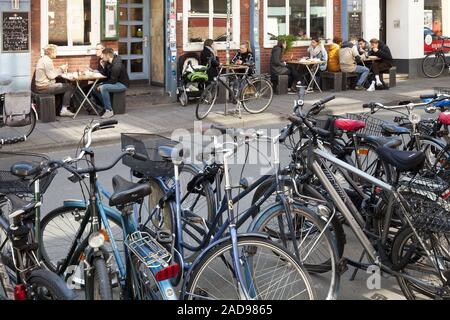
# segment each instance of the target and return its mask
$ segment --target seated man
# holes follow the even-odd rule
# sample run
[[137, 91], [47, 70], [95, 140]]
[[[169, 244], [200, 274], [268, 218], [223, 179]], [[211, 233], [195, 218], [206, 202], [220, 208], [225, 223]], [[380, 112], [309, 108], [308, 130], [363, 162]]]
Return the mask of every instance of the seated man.
[[370, 70], [366, 67], [357, 65], [357, 61], [358, 57], [360, 57], [354, 44], [350, 42], [346, 42], [342, 44], [342, 47], [339, 52], [340, 67], [342, 72], [351, 73], [356, 73], [360, 74], [355, 90], [362, 90], [364, 89], [363, 85], [368, 77]]
[[56, 114], [62, 117], [72, 117], [75, 115], [68, 110], [72, 96], [74, 95], [76, 89], [72, 84], [66, 83], [57, 83], [56, 80], [62, 73], [67, 71], [68, 67], [66, 64], [57, 68], [54, 67], [53, 61], [56, 57], [57, 51], [57, 45], [49, 45], [44, 48], [44, 56], [39, 59], [36, 66], [35, 86], [38, 93], [56, 95], [63, 94], [63, 100], [61, 109], [57, 106]]
[[108, 77], [108, 71], [106, 62], [104, 62], [102, 58], [103, 56], [103, 52], [106, 48], [100, 43], [96, 45], [96, 55], [98, 59], [98, 64], [97, 71], [104, 76]]
[[282, 60], [283, 53], [286, 49], [287, 45], [286, 40], [280, 39], [277, 44], [272, 50], [270, 62], [270, 71], [271, 77], [275, 77], [281, 75], [288, 75], [288, 94], [295, 94], [297, 90], [296, 85], [301, 78], [301, 76], [297, 69], [291, 65], [286, 64], [286, 62]]
[[96, 91], [100, 93], [103, 103], [105, 110], [105, 114], [101, 117], [104, 119], [110, 118], [114, 116], [114, 113], [112, 109], [112, 105], [110, 93], [126, 91], [129, 86], [129, 79], [126, 68], [123, 64], [122, 60], [119, 56], [114, 54], [114, 50], [110, 48], [106, 48], [103, 52], [103, 62], [107, 63], [108, 71], [109, 78], [97, 87]]
[[374, 61], [372, 69], [375, 76], [376, 84], [377, 87], [382, 87], [384, 86], [383, 82], [380, 77], [380, 74], [389, 72], [390, 68], [394, 66], [393, 59], [391, 52], [388, 46], [379, 40], [377, 39], [370, 40], [371, 48], [369, 55], [376, 56], [381, 59]]

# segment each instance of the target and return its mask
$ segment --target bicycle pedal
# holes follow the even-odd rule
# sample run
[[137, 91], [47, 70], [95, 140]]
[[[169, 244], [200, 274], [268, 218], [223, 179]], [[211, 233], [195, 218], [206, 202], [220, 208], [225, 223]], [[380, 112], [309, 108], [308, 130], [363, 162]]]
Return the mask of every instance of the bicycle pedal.
[[159, 243], [166, 244], [170, 244], [173, 242], [173, 238], [172, 234], [168, 231], [161, 230], [163, 231], [157, 231], [157, 239]]

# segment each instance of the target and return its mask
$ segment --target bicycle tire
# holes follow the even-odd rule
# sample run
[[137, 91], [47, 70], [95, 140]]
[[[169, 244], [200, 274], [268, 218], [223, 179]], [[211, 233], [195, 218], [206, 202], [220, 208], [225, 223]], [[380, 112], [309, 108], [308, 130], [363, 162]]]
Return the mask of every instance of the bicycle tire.
[[89, 292], [88, 291], [88, 296], [93, 300], [109, 301], [113, 300], [112, 288], [111, 281], [108, 268], [105, 261], [103, 257], [95, 257], [92, 263], [92, 267], [89, 272], [91, 273], [86, 278], [86, 288]]
[[[268, 109], [271, 104], [273, 100], [273, 89], [272, 85], [268, 80], [261, 78], [252, 79], [246, 84], [242, 90], [241, 97], [243, 102], [243, 106], [246, 111], [251, 114], [257, 114], [262, 113]], [[264, 99], [264, 96], [267, 101], [261, 100], [264, 104], [259, 108], [251, 107], [251, 101], [259, 101], [259, 99]], [[268, 96], [266, 95], [268, 92]]]
[[[244, 272], [246, 279], [252, 284], [247, 289], [252, 295], [252, 300], [284, 300], [282, 293], [277, 291], [270, 296], [259, 297], [255, 292], [261, 291], [265, 279], [282, 281], [277, 279], [285, 273], [272, 267], [274, 273], [271, 277], [266, 269], [259, 277], [255, 276], [256, 269], [252, 262], [259, 262], [264, 259], [253, 258], [259, 252], [263, 252], [264, 257], [270, 253], [277, 262], [276, 267], [284, 265], [285, 268], [293, 268], [294, 279], [289, 278], [282, 283], [288, 283], [283, 288], [289, 285], [294, 285], [300, 282], [305, 286], [305, 290], [295, 289], [296, 295], [290, 298], [298, 297], [299, 293], [306, 292], [306, 299], [311, 300], [315, 300], [315, 294], [310, 277], [304, 267], [300, 265], [292, 255], [284, 249], [270, 241], [259, 237], [253, 236], [240, 235], [237, 240], [238, 242], [238, 252], [244, 254], [238, 258], [241, 260], [241, 265], [245, 265]], [[191, 300], [195, 298], [230, 300], [236, 300], [244, 298], [239, 294], [240, 288], [232, 288], [229, 292], [226, 284], [237, 285], [237, 281], [228, 282], [226, 280], [218, 267], [210, 266], [218, 256], [217, 261], [221, 264], [225, 264], [227, 269], [230, 265], [225, 257], [218, 257], [223, 254], [232, 252], [232, 246], [231, 239], [229, 239], [209, 249], [197, 262], [193, 268], [187, 283], [185, 295], [186, 300]], [[213, 281], [207, 279], [209, 275], [205, 273], [210, 267], [214, 274], [218, 274], [217, 280]], [[212, 292], [207, 292], [209, 286], [217, 284], [216, 292], [222, 296], [212, 295], [211, 297]], [[234, 277], [232, 270], [228, 270], [226, 276]], [[205, 275], [205, 284], [201, 283], [199, 286], [199, 281]], [[255, 283], [255, 280], [261, 281], [261, 283]], [[267, 276], [267, 278], [261, 278], [262, 275]], [[289, 291], [289, 289], [282, 291], [284, 292]], [[269, 288], [274, 285], [269, 284]]]
[[[301, 262], [310, 275], [320, 274], [320, 280], [316, 283], [322, 285], [321, 295], [319, 299], [336, 300], [339, 289], [340, 275], [338, 269], [340, 258], [336, 244], [336, 240], [330, 229], [318, 214], [308, 208], [294, 203], [291, 207], [292, 222], [295, 227], [295, 237], [298, 246], [302, 246], [299, 250]], [[287, 223], [285, 208], [281, 203], [273, 206], [260, 214], [255, 220], [248, 230], [249, 233], [264, 233], [269, 235], [270, 239], [290, 252], [293, 256], [297, 257], [294, 250], [292, 240]], [[271, 224], [272, 221], [278, 225], [278, 229]], [[279, 229], [284, 229], [282, 233]], [[314, 250], [311, 244], [316, 248]]]
[[[31, 272], [27, 280], [27, 293], [29, 296], [29, 289], [32, 288], [33, 292], [30, 300], [74, 300], [75, 298], [73, 291], [69, 290], [66, 284], [63, 280], [54, 273], [47, 270], [39, 269]], [[42, 294], [49, 294], [45, 297], [35, 298]], [[34, 292], [34, 289], [38, 289], [39, 288], [46, 290], [38, 290], [38, 294]]]
[[29, 125], [21, 127], [6, 127], [3, 122], [3, 116], [0, 117], [1, 121], [0, 123], [0, 127], [5, 127], [2, 131], [1, 138], [6, 140], [7, 139], [12, 139], [22, 137], [26, 136], [24, 137], [28, 138], [31, 135], [35, 128], [36, 127], [37, 119], [35, 111], [32, 108], [30, 114], [30, 119], [31, 123]]
[[436, 78], [440, 76], [443, 72], [447, 64], [443, 55], [441, 52], [430, 52], [432, 53], [428, 53], [422, 61], [422, 71], [424, 75], [430, 78]]
[[[345, 233], [343, 229], [342, 224], [336, 216], [332, 219], [331, 224], [332, 232], [336, 241], [336, 246], [339, 257], [342, 257], [344, 252], [346, 242], [346, 238]], [[276, 177], [272, 177], [261, 184], [256, 190], [252, 200], [252, 205], [254, 205], [258, 200], [264, 196], [268, 189], [272, 187], [273, 181]], [[302, 188], [304, 195], [326, 201], [326, 199], [314, 188], [307, 184], [303, 184]], [[274, 203], [275, 203], [275, 199], [268, 198], [263, 204], [267, 204], [267, 206], [258, 208], [254, 213], [253, 218], [255, 219], [257, 215], [264, 211]], [[288, 184], [292, 182], [289, 180]], [[275, 192], [273, 195], [276, 196]]]
[[[392, 250], [392, 260], [397, 269], [399, 269], [403, 273], [407, 273], [408, 266], [413, 262], [415, 268], [411, 271], [416, 271], [420, 268], [419, 261], [426, 255], [420, 252], [422, 249], [413, 231], [409, 226], [400, 231], [395, 239]], [[436, 299], [436, 298], [448, 300], [450, 299], [450, 284], [447, 284], [445, 287], [433, 290], [433, 284], [429, 288], [419, 283], [413, 283], [413, 281], [399, 276], [397, 276], [397, 281], [404, 295], [408, 300], [425, 299]], [[434, 269], [431, 272], [423, 281], [432, 281], [432, 276], [436, 277]], [[450, 258], [447, 253], [446, 261], [447, 265], [447, 268], [450, 268], [449, 262]], [[436, 291], [441, 291], [446, 293], [440, 296], [436, 295]], [[412, 239], [412, 243], [407, 247], [408, 241]], [[407, 255], [403, 255], [405, 249], [407, 249]], [[449, 234], [447, 234], [447, 241], [446, 245], [448, 246], [448, 240]]]
[[[55, 244], [53, 237], [58, 236], [50, 232], [49, 238], [45, 238], [47, 229], [51, 222], [59, 218], [63, 222], [67, 224], [70, 223], [69, 219], [64, 216], [67, 214], [76, 214], [82, 208], [66, 206], [68, 207], [62, 207], [55, 209], [46, 215], [41, 222], [41, 231], [39, 235], [39, 240], [41, 257], [46, 267], [53, 272], [57, 272], [57, 263], [63, 259], [66, 259], [68, 252], [60, 254], [60, 259], [52, 258], [49, 253], [49, 244]], [[109, 221], [113, 223], [112, 228], [116, 227], [120, 229], [116, 231], [114, 237], [119, 249], [124, 247], [119, 243], [123, 243], [122, 221], [116, 220], [109, 216]], [[68, 245], [62, 245], [58, 248], [62, 248], [68, 251], [74, 240], [78, 228], [72, 228], [75, 234], [69, 234], [67, 230], [63, 232], [66, 237], [65, 240]], [[90, 229], [88, 224], [85, 229], [85, 236], [80, 240], [82, 241], [88, 237], [88, 233]]]
[[218, 87], [217, 83], [213, 83], [215, 82], [209, 84], [201, 95], [197, 103], [196, 112], [196, 116], [198, 120], [202, 120], [206, 118], [212, 110], [217, 99]]

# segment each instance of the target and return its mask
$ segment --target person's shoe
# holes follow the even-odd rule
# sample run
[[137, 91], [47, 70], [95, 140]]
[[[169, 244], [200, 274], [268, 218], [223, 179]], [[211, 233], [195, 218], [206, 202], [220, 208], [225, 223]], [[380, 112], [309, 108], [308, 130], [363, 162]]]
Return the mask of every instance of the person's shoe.
[[102, 117], [100, 118], [104, 119], [108, 119], [114, 117], [114, 112], [110, 110], [106, 110]]
[[364, 90], [366, 89], [362, 86], [358, 86], [358, 84], [355, 88], [355, 90], [360, 91]]
[[293, 95], [297, 94], [297, 92], [291, 88], [288, 89], [288, 93], [289, 95]]
[[380, 87], [384, 86], [382, 82], [377, 82], [376, 85], [378, 87]]
[[68, 110], [68, 109], [65, 108], [61, 110], [60, 117], [73, 117], [76, 115]]
[[372, 92], [376, 90], [375, 86], [375, 82], [372, 82], [371, 85], [367, 90], [368, 92]]

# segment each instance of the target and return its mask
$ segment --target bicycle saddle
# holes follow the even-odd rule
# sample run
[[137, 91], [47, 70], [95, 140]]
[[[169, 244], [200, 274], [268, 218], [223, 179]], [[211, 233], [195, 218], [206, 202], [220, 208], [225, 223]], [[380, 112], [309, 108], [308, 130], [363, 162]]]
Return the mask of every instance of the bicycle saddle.
[[394, 148], [394, 149], [398, 147], [402, 144], [402, 140], [400, 138], [396, 137], [387, 137], [369, 136], [361, 135], [360, 138], [364, 141], [375, 144], [378, 148], [384, 146], [390, 148]]
[[450, 112], [442, 112], [439, 116], [439, 122], [445, 125], [450, 125]]
[[419, 152], [401, 151], [397, 150], [383, 146], [376, 149], [380, 158], [388, 163], [394, 167], [401, 172], [416, 172], [423, 168], [426, 158], [425, 153], [418, 151]]
[[8, 217], [13, 218], [15, 218], [21, 215], [29, 213], [35, 209], [35, 208], [40, 206], [41, 204], [37, 202], [28, 202], [12, 194], [7, 196], [7, 197], [11, 203], [12, 207], [12, 214]]
[[110, 199], [109, 204], [112, 207], [122, 206], [128, 204], [135, 203], [152, 193], [152, 190], [149, 184], [133, 183], [117, 175], [112, 179], [114, 192]]
[[392, 124], [382, 124], [381, 127], [384, 132], [385, 133], [391, 135], [397, 135], [410, 134], [410, 130], [406, 128]]
[[25, 179], [26, 178], [30, 178], [35, 176], [40, 173], [41, 169], [39, 165], [35, 163], [24, 161], [20, 162], [18, 162], [12, 166], [10, 171], [12, 175], [16, 176], [17, 177]]
[[348, 119], [336, 119], [334, 124], [336, 128], [348, 132], [355, 132], [360, 130], [366, 127], [366, 123], [364, 121]]

